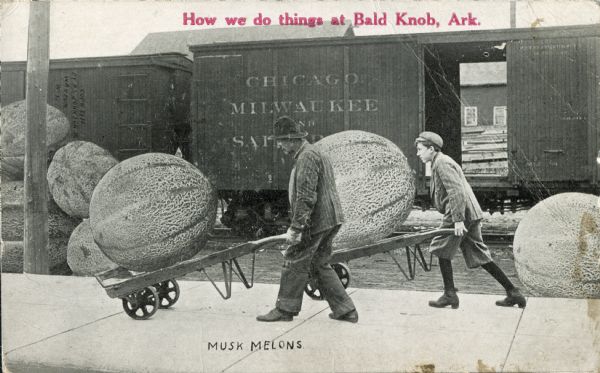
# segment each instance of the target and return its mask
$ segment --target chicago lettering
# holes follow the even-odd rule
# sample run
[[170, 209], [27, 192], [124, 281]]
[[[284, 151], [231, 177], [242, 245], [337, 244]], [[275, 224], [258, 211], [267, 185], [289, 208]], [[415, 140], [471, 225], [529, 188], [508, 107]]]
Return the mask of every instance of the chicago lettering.
[[270, 101], [248, 102], [237, 102], [239, 103], [230, 102], [231, 108], [231, 115], [239, 115], [280, 114], [303, 113], [332, 112], [343, 112], [346, 110], [349, 112], [373, 112], [378, 111], [378, 99], [364, 98], [366, 99], [347, 99], [317, 100], [295, 101]]
[[359, 78], [358, 74], [352, 73], [341, 75], [334, 74], [320, 75], [309, 75], [301, 74], [290, 76], [286, 75], [278, 76], [251, 76], [246, 79], [246, 86], [251, 88], [268, 87], [287, 86], [291, 85], [296, 86], [334, 86], [343, 82], [349, 84], [359, 84]]

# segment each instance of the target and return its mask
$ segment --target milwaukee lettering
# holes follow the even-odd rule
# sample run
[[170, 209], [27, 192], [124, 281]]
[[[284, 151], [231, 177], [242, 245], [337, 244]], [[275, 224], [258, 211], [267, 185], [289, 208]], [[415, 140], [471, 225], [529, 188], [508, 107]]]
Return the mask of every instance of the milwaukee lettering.
[[358, 74], [352, 73], [341, 75], [334, 74], [320, 75], [309, 75], [301, 74], [290, 76], [285, 75], [279, 76], [251, 76], [246, 79], [246, 86], [251, 88], [285, 86], [334, 86], [343, 82], [351, 85], [358, 84], [360, 80]]
[[248, 114], [252, 115], [263, 114], [280, 114], [303, 113], [332, 112], [373, 112], [378, 111], [378, 99], [333, 99], [331, 100], [317, 100], [295, 101], [268, 101], [231, 103], [231, 115], [243, 115]]

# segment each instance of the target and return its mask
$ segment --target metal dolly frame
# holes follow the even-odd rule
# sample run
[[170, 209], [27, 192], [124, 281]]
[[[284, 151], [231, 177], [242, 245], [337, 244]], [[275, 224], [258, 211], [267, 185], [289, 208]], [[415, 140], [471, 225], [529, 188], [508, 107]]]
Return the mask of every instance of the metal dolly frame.
[[[427, 272], [431, 270], [432, 253], [427, 263], [420, 245], [436, 236], [446, 236], [454, 233], [454, 229], [436, 229], [422, 232], [413, 233], [393, 236], [373, 243], [354, 248], [338, 250], [333, 252], [330, 262], [345, 288], [349, 287], [350, 279], [350, 268], [345, 264], [351, 260], [383, 253], [387, 253], [391, 257], [398, 268], [407, 280], [413, 280], [416, 275], [416, 265], [418, 264]], [[311, 280], [304, 290], [310, 297], [317, 300], [322, 300], [323, 296], [318, 288], [318, 284]], [[408, 273], [403, 267], [400, 261], [394, 251], [405, 248]]]
[[[136, 273], [121, 267], [102, 272], [95, 276], [110, 298], [121, 298], [124, 310], [130, 317], [140, 320], [149, 318], [160, 308], [169, 308], [178, 300], [180, 291], [175, 278], [197, 271], [203, 272], [223, 299], [230, 299], [234, 272], [246, 288], [252, 288], [254, 283], [255, 263], [256, 252], [272, 244], [285, 242], [285, 235], [279, 235], [236, 245], [222, 251], [180, 262], [168, 267], [149, 272]], [[407, 280], [415, 279], [417, 262], [425, 271], [431, 270], [431, 257], [428, 265], [425, 259], [420, 244], [436, 236], [442, 236], [453, 234], [453, 229], [440, 229], [392, 237], [359, 247], [335, 251], [330, 261], [345, 288], [349, 285], [350, 277], [349, 267], [344, 262], [381, 253], [388, 253], [394, 261]], [[220, 289], [212, 278], [206, 273], [205, 269], [216, 264], [222, 264], [224, 283], [224, 290]], [[253, 254], [250, 279], [247, 278], [236, 258], [249, 254]], [[406, 250], [408, 274], [404, 269], [393, 252], [402, 246]], [[317, 286], [311, 282], [305, 287], [305, 291], [312, 299], [323, 299]]]
[[[224, 300], [231, 298], [231, 286], [234, 272], [246, 288], [252, 288], [254, 283], [255, 261], [256, 251], [271, 244], [285, 241], [285, 235], [279, 235], [236, 245], [224, 250], [204, 256], [183, 261], [170, 266], [153, 271], [136, 273], [125, 268], [119, 267], [99, 273], [95, 277], [100, 284], [105, 290], [109, 297], [122, 299], [124, 310], [130, 317], [141, 320], [149, 318], [160, 308], [170, 308], [179, 298], [179, 287], [175, 279], [191, 272], [198, 271], [203, 272]], [[206, 273], [205, 269], [216, 264], [222, 264], [225, 291], [220, 289], [212, 278]], [[236, 258], [252, 253], [251, 277], [248, 281]]]

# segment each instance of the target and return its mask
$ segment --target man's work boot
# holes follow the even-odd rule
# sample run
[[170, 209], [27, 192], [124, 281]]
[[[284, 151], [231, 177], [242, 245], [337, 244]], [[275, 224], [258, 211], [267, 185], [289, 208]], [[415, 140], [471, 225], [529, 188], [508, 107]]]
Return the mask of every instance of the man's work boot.
[[259, 321], [265, 322], [288, 321], [292, 321], [293, 319], [293, 314], [279, 309], [275, 308], [268, 313], [264, 315], [260, 315], [255, 318]]
[[435, 301], [429, 301], [429, 306], [437, 308], [443, 308], [449, 305], [454, 309], [457, 309], [459, 306], [459, 299], [456, 293], [457, 289], [451, 290], [445, 290], [443, 295], [439, 299]]
[[353, 310], [349, 312], [336, 318], [333, 313], [330, 313], [329, 316], [331, 319], [343, 321], [347, 321], [353, 323], [357, 323], [358, 321], [358, 314], [356, 310]]
[[517, 304], [519, 308], [526, 308], [526, 298], [523, 296], [518, 288], [514, 288], [507, 291], [507, 296], [504, 300], [495, 301], [497, 306], [507, 307], [511, 307]]

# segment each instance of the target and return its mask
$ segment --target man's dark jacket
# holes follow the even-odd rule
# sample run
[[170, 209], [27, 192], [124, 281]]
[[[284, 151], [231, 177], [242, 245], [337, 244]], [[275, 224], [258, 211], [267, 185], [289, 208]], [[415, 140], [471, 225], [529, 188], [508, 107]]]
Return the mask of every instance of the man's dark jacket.
[[311, 235], [333, 228], [343, 223], [344, 219], [341, 205], [335, 183], [333, 170], [330, 159], [316, 147], [306, 141], [295, 155], [295, 165], [290, 177], [289, 193], [292, 215], [291, 228], [301, 231], [309, 230]]

